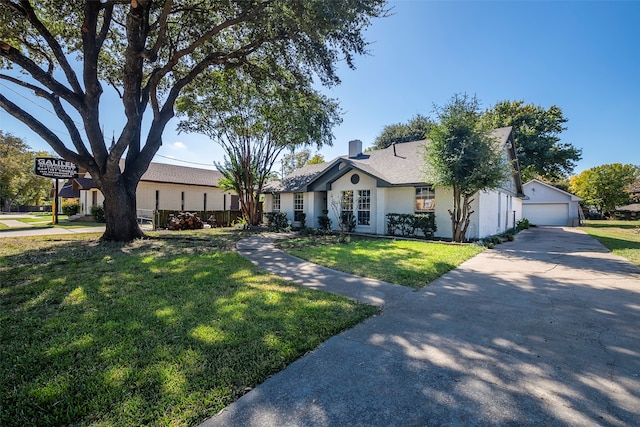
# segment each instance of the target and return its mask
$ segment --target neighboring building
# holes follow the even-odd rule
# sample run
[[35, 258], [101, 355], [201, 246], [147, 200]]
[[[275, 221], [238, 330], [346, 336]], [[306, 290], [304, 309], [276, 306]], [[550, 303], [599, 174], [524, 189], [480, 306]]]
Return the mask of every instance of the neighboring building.
[[627, 205], [618, 207], [614, 210], [614, 214], [615, 218], [620, 219], [635, 220], [640, 218], [640, 203], [635, 203]]
[[583, 199], [537, 179], [533, 179], [523, 185], [526, 197], [523, 201], [523, 217], [528, 219], [532, 225], [542, 225], [578, 226], [583, 218], [580, 203]]
[[[278, 211], [285, 212], [291, 221], [297, 220], [302, 212], [306, 215], [306, 225], [312, 227], [318, 227], [318, 216], [326, 214], [331, 218], [334, 229], [337, 229], [339, 209], [353, 211], [356, 220], [356, 232], [382, 235], [386, 233], [386, 215], [390, 213], [435, 213], [437, 229], [436, 237], [451, 238], [451, 221], [448, 211], [453, 205], [452, 189], [445, 187], [434, 187], [424, 180], [424, 152], [427, 140], [394, 144], [386, 149], [362, 152], [362, 141], [349, 141], [349, 155], [337, 158], [330, 162], [314, 165], [308, 165], [295, 171], [280, 182], [273, 182], [265, 187], [264, 211], [269, 212]], [[514, 166], [513, 175], [500, 189], [480, 192], [474, 198], [472, 205], [473, 214], [467, 234], [467, 238], [479, 238], [497, 234], [514, 227], [516, 221], [521, 218], [522, 185], [511, 127], [494, 130], [492, 134], [505, 152], [505, 160], [511, 161]]]
[[[157, 210], [190, 211], [207, 211], [238, 210], [238, 198], [229, 191], [224, 191], [218, 187], [218, 182], [223, 175], [218, 171], [151, 162], [147, 170], [141, 178], [136, 191], [137, 203], [137, 209], [144, 217], [150, 212]], [[88, 215], [91, 213], [91, 207], [104, 204], [104, 197], [88, 174], [81, 178], [73, 179], [73, 186], [80, 191], [80, 198], [81, 212]]]

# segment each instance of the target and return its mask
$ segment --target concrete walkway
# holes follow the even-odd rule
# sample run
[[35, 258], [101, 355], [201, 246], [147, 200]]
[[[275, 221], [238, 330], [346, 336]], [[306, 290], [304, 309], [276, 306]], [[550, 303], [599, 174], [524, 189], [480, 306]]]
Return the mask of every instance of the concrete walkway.
[[239, 242], [238, 250], [261, 267], [311, 287], [339, 293], [382, 306], [384, 312], [331, 339], [251, 391], [201, 426], [399, 426], [488, 425], [627, 426], [640, 425], [640, 269], [611, 253], [580, 230], [549, 227], [531, 229], [518, 234], [516, 241], [502, 244], [479, 255], [419, 291], [327, 271], [274, 250], [266, 237]]

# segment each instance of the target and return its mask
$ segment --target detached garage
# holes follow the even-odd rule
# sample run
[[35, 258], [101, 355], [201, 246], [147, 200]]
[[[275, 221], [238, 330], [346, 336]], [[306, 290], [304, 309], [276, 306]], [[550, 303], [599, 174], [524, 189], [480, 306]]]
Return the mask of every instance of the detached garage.
[[581, 198], [539, 180], [535, 179], [524, 184], [523, 188], [526, 198], [522, 201], [523, 217], [528, 219], [531, 224], [542, 225], [577, 226], [582, 218], [580, 204]]

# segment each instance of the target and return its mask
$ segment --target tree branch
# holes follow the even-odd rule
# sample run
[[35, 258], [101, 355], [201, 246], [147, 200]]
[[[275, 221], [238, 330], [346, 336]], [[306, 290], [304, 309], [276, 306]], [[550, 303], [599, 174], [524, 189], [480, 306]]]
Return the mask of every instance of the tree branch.
[[5, 0], [0, 0], [0, 4], [5, 5], [16, 11], [22, 15], [33, 25], [36, 30], [44, 39], [52, 51], [63, 71], [71, 87], [76, 94], [81, 95], [83, 92], [76, 75], [69, 63], [60, 45], [55, 38], [38, 18], [30, 3], [24, 0], [20, 1], [20, 8], [15, 3]]
[[83, 108], [82, 97], [70, 90], [55, 79], [49, 74], [42, 70], [35, 62], [21, 54], [20, 51], [0, 40], [0, 55], [9, 61], [19, 66], [29, 73], [36, 80], [52, 92], [64, 99], [81, 112]]
[[0, 107], [17, 119], [24, 123], [31, 129], [39, 135], [62, 157], [88, 168], [90, 167], [89, 160], [80, 156], [76, 153], [68, 149], [55, 133], [50, 130], [43, 124], [34, 117], [9, 100], [0, 93]]

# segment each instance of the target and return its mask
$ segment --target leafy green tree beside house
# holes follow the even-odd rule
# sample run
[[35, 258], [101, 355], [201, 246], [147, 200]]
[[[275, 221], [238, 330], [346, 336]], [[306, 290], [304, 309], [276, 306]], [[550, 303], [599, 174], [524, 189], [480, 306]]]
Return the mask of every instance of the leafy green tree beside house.
[[504, 161], [502, 149], [489, 134], [490, 130], [483, 121], [478, 98], [456, 93], [445, 107], [436, 107], [438, 124], [432, 127], [429, 133], [429, 143], [425, 152], [426, 181], [441, 186], [451, 187], [453, 191], [453, 208], [449, 210], [451, 220], [453, 241], [458, 242], [464, 241], [471, 220], [473, 196], [479, 191], [497, 188], [508, 176], [511, 166]]
[[570, 188], [571, 192], [582, 198], [586, 206], [593, 206], [602, 215], [614, 210], [618, 206], [626, 205], [632, 201], [632, 195], [629, 191], [633, 184], [640, 179], [640, 167], [629, 164], [614, 163], [598, 166], [584, 171], [577, 175], [570, 178]]
[[566, 128], [565, 124], [568, 120], [560, 108], [554, 105], [546, 109], [532, 104], [527, 104], [521, 101], [501, 101], [483, 113], [483, 122], [490, 128], [513, 126], [514, 140], [521, 172], [524, 182], [536, 178], [553, 183], [561, 181], [569, 176], [582, 156], [581, 150], [569, 143], [561, 142], [560, 135]]

